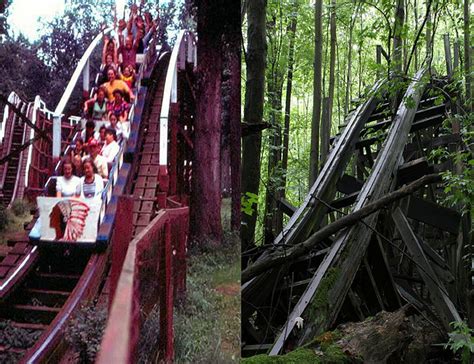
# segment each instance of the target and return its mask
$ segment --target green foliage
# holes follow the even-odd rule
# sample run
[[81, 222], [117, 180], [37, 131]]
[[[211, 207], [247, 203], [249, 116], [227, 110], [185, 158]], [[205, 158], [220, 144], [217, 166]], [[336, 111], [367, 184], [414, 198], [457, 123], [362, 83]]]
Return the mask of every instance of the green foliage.
[[31, 100], [38, 94], [45, 95], [49, 87], [49, 75], [47, 66], [41, 60], [38, 56], [37, 50], [31, 45], [27, 41], [21, 34], [16, 40], [12, 39], [8, 39], [4, 42], [0, 42], [0, 76], [0, 93], [7, 96], [11, 91], [15, 91], [19, 95], [27, 100]]
[[244, 196], [242, 196], [241, 201], [241, 206], [242, 212], [250, 216], [252, 216], [255, 211], [255, 209], [252, 204], [258, 204], [258, 195], [255, 194], [250, 192], [246, 192]]
[[467, 364], [471, 363], [470, 359], [474, 353], [474, 330], [470, 328], [465, 322], [452, 322], [451, 324], [453, 331], [449, 333], [449, 341], [445, 344], [445, 348], [449, 348], [452, 352], [456, 354], [460, 354], [462, 364]]
[[105, 309], [99, 309], [92, 305], [83, 307], [69, 323], [65, 336], [67, 341], [79, 355], [80, 363], [93, 363], [97, 354], [100, 349], [100, 344], [105, 327], [107, 318], [107, 313]]
[[231, 347], [238, 352], [240, 345], [240, 321], [238, 312], [240, 312], [240, 294], [230, 295], [221, 292], [218, 287], [235, 287], [235, 291], [239, 292], [240, 264], [240, 240], [228, 235], [227, 240], [222, 248], [206, 253], [193, 256], [188, 260], [187, 291], [186, 301], [177, 307], [174, 320], [175, 330], [175, 363], [226, 363], [238, 361], [237, 354], [223, 349]]
[[430, 160], [435, 160], [440, 162], [451, 161], [453, 168], [442, 172], [443, 180], [445, 184], [444, 191], [446, 195], [444, 202], [450, 206], [457, 206], [461, 208], [464, 213], [471, 211], [474, 207], [474, 157], [471, 151], [474, 142], [472, 129], [472, 125], [474, 121], [474, 115], [471, 114], [463, 117], [457, 115], [448, 119], [445, 123], [444, 128], [448, 130], [452, 128], [452, 123], [457, 122], [461, 128], [461, 135], [465, 148], [459, 151], [457, 150], [451, 151], [445, 148], [438, 148], [432, 151], [430, 155]]
[[22, 199], [18, 199], [13, 202], [11, 206], [11, 209], [14, 214], [19, 217], [20, 216], [26, 215], [30, 211], [31, 207], [30, 203], [27, 201]]

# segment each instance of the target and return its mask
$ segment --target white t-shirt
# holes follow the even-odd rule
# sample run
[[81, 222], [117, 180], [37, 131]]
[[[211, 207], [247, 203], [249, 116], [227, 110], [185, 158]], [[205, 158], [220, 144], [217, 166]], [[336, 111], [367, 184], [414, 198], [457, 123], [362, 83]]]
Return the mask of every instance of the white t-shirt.
[[120, 149], [120, 148], [119, 144], [115, 141], [114, 141], [109, 144], [105, 144], [102, 149], [101, 151], [101, 155], [105, 157], [107, 161], [107, 163], [112, 163], [114, 159], [118, 153]]
[[57, 178], [56, 186], [56, 190], [57, 192], [61, 192], [62, 197], [70, 197], [81, 194], [80, 193], [80, 182], [81, 182], [80, 178], [76, 176], [72, 176], [71, 178], [67, 179], [63, 176], [61, 176]]

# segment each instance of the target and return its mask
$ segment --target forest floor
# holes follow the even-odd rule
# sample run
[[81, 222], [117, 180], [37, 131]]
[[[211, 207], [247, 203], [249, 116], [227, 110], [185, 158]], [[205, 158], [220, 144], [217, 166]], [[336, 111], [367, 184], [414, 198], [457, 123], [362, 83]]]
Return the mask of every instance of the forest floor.
[[230, 204], [228, 200], [224, 200], [222, 221], [225, 233], [221, 247], [213, 248], [190, 257], [188, 261], [187, 292], [186, 302], [176, 310], [175, 323], [175, 363], [239, 363], [240, 355], [240, 240], [238, 236], [229, 232]]

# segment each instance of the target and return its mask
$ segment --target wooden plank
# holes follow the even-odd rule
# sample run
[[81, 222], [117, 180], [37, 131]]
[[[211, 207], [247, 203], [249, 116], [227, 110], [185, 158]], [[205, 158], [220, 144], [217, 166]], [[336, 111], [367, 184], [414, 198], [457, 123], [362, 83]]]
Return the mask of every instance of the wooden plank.
[[337, 182], [336, 187], [338, 191], [343, 193], [346, 194], [352, 194], [352, 193], [360, 191], [362, 187], [364, 182], [354, 177], [347, 174], [344, 174]]
[[298, 209], [289, 202], [289, 201], [284, 198], [280, 198], [282, 199], [278, 200], [278, 207], [282, 212], [291, 217], [297, 210]]
[[413, 196], [411, 196], [408, 205], [406, 213], [407, 217], [424, 223], [437, 228], [458, 235], [461, 218], [460, 214], [455, 210], [441, 206], [433, 202]]
[[399, 167], [397, 173], [397, 185], [400, 186], [404, 184], [407, 184], [426, 175], [434, 172], [433, 167], [429, 164], [427, 158], [423, 157], [411, 161], [404, 164]]
[[398, 206], [392, 213], [392, 217], [399, 232], [408, 249], [413, 260], [416, 262], [419, 273], [428, 288], [432, 302], [436, 309], [446, 330], [449, 332], [451, 331], [450, 322], [463, 322], [454, 305], [450, 299], [445, 289], [437, 277], [422, 248], [415, 234], [410, 226], [406, 217]]

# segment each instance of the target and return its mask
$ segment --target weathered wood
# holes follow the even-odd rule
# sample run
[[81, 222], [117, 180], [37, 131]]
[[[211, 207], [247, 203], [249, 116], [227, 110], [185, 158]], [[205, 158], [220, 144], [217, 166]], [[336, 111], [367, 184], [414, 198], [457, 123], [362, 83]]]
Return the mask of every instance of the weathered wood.
[[442, 230], [447, 231], [453, 234], [458, 234], [461, 218], [460, 214], [455, 210], [441, 206], [433, 202], [413, 196], [411, 196], [409, 200], [408, 207], [406, 213], [407, 217], [424, 223]]
[[[293, 310], [277, 339], [271, 353], [276, 354], [281, 350], [287, 337], [287, 333], [293, 330], [295, 317], [302, 317], [310, 321], [298, 335], [298, 344], [302, 344], [319, 333], [323, 332], [335, 321], [370, 241], [371, 228], [375, 227], [378, 211], [365, 219], [365, 225], [360, 224], [341, 231], [327, 256], [314, 275], [314, 279]], [[393, 196], [393, 193], [386, 195], [389, 190], [393, 188], [392, 177], [398, 166], [424, 89], [424, 70], [420, 70], [416, 75], [415, 79], [406, 91], [404, 100], [411, 100], [415, 105], [400, 104], [395, 116], [387, 138], [368, 179], [360, 193], [352, 214], [356, 214], [369, 205], [375, 206], [369, 202], [377, 199], [382, 200], [388, 196]], [[323, 290], [327, 293], [326, 298], [319, 302], [313, 298], [324, 294]], [[306, 310], [309, 305], [312, 309]]]
[[416, 190], [427, 184], [441, 181], [441, 175], [433, 174], [424, 177], [412, 183], [382, 197], [378, 200], [365, 206], [350, 214], [322, 228], [312, 235], [305, 241], [293, 247], [285, 249], [284, 253], [278, 250], [271, 256], [264, 260], [258, 261], [243, 270], [241, 276], [242, 282], [246, 282], [256, 276], [270, 269], [281, 265], [288, 264], [297, 258], [309, 253], [318, 243], [339, 231], [358, 222], [362, 219], [370, 215], [388, 205], [411, 194]]
[[352, 176], [345, 174], [338, 180], [338, 181], [336, 185], [337, 190], [345, 194], [352, 194], [352, 193], [360, 191], [363, 185], [363, 181], [360, 180]]
[[289, 201], [284, 198], [280, 198], [278, 202], [278, 208], [281, 209], [282, 212], [291, 217], [297, 210], [298, 209], [289, 202]]
[[443, 323], [444, 327], [447, 331], [451, 331], [450, 323], [454, 321], [458, 322], [462, 322], [462, 321], [454, 305], [451, 301], [445, 289], [437, 277], [426, 256], [415, 234], [410, 226], [406, 217], [398, 206], [392, 213], [392, 217], [413, 259], [417, 263], [417, 268], [420, 274], [428, 288], [430, 293], [430, 297]]
[[434, 172], [433, 167], [430, 165], [425, 157], [423, 157], [411, 161], [404, 164], [399, 167], [397, 173], [397, 184], [402, 185], [413, 181], [425, 175], [430, 174]]

